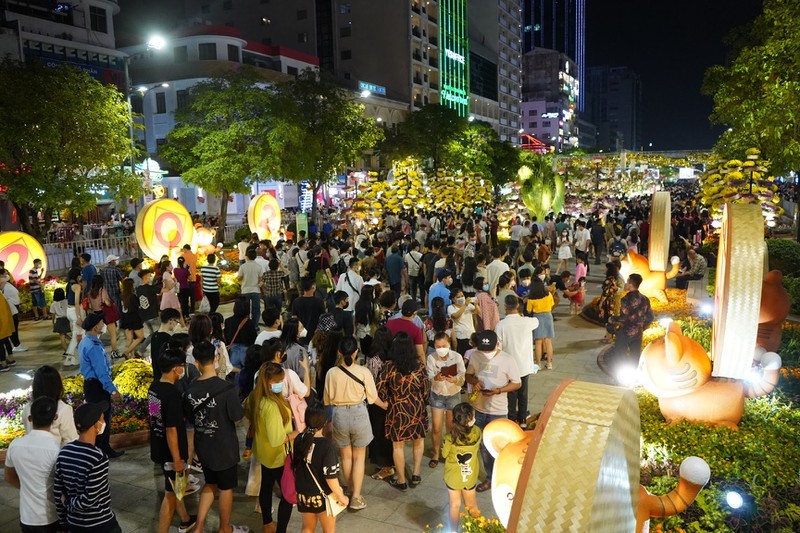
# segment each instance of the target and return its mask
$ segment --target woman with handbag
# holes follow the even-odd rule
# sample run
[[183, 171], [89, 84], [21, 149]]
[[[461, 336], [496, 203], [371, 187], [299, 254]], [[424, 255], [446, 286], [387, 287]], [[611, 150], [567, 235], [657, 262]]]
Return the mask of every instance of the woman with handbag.
[[119, 314], [115, 305], [108, 295], [104, 287], [104, 281], [102, 276], [95, 276], [92, 280], [91, 286], [84, 301], [88, 307], [83, 308], [88, 312], [98, 312], [103, 314], [103, 321], [110, 336], [111, 350], [111, 358], [114, 359], [121, 357], [117, 350], [117, 326], [116, 322], [119, 318]]
[[338, 480], [340, 464], [333, 444], [322, 435], [326, 421], [325, 413], [322, 409], [310, 408], [306, 414], [307, 428], [294, 440], [294, 453], [295, 487], [297, 495], [297, 507], [303, 518], [303, 525], [301, 533], [314, 533], [318, 520], [322, 526], [323, 533], [335, 533], [336, 515], [349, 505], [349, 500]]
[[268, 533], [286, 533], [293, 505], [281, 494], [277, 517], [277, 523], [273, 521], [272, 510], [273, 487], [283, 476], [288, 448], [300, 432], [292, 429], [292, 412], [289, 404], [283, 395], [285, 371], [278, 363], [266, 362], [262, 366], [254, 389], [248, 398], [245, 411], [248, 419], [254, 427], [253, 454], [261, 466], [261, 484], [259, 494], [259, 502], [262, 513], [263, 532]]
[[316, 247], [309, 252], [307, 269], [308, 275], [316, 280], [316, 295], [324, 301], [330, 289], [334, 286], [332, 274], [330, 268], [330, 263], [325, 257], [320, 254], [320, 249]]
[[534, 276], [526, 301], [526, 315], [535, 317], [540, 323], [533, 333], [535, 346], [535, 363], [541, 367], [541, 361], [544, 356], [546, 369], [553, 369], [553, 351], [554, 325], [552, 311], [554, 304], [553, 294], [544, 284], [545, 275], [543, 267], [539, 266], [534, 270]]
[[374, 439], [367, 407], [367, 403], [374, 403], [386, 409], [387, 405], [379, 398], [372, 374], [368, 369], [355, 363], [358, 347], [356, 339], [350, 335], [342, 338], [338, 345], [338, 353], [344, 362], [340, 365], [330, 369], [325, 377], [324, 396], [324, 404], [332, 407], [332, 431], [334, 443], [339, 450], [342, 461], [342, 471], [346, 486], [352, 487], [352, 498], [349, 505], [352, 510], [364, 509], [366, 505], [361, 493], [365, 469], [366, 447]]

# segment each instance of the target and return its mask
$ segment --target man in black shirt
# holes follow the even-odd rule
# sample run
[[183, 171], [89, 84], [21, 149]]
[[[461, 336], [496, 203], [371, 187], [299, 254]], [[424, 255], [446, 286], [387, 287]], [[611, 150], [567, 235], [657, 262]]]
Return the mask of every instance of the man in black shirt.
[[337, 291], [333, 296], [335, 307], [332, 313], [337, 328], [343, 331], [345, 336], [353, 336], [354, 332], [354, 318], [352, 312], [346, 310], [349, 304], [349, 297], [347, 293], [343, 291]]
[[185, 353], [176, 349], [168, 349], [154, 357], [161, 372], [161, 378], [152, 382], [148, 392], [149, 412], [149, 423], [151, 434], [151, 460], [162, 468], [165, 494], [161, 506], [159, 518], [159, 531], [167, 531], [177, 509], [181, 522], [178, 532], [190, 531], [197, 519], [187, 513], [183, 500], [176, 498], [173, 486], [177, 474], [183, 475], [187, 467], [188, 451], [188, 442], [183, 410], [181, 393], [175, 385], [184, 373]]
[[[320, 317], [325, 311], [324, 303], [321, 299], [314, 296], [316, 289], [316, 284], [313, 277], [309, 277], [301, 279], [301, 287], [303, 291], [303, 296], [296, 298], [292, 304], [291, 312], [297, 316], [308, 331], [312, 332], [316, 331]], [[306, 344], [310, 341], [310, 335], [300, 341]]]
[[167, 308], [160, 312], [160, 319], [161, 325], [158, 330], [151, 337], [151, 361], [153, 368], [153, 380], [156, 381], [161, 378], [161, 370], [158, 364], [158, 359], [161, 352], [165, 349], [174, 330], [180, 322], [180, 313], [177, 309]]

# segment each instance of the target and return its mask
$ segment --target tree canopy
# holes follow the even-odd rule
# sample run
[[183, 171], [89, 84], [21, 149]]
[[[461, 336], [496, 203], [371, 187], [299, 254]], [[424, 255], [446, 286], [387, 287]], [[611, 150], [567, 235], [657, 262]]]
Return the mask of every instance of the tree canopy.
[[119, 198], [128, 195], [137, 182], [130, 172], [122, 172], [120, 165], [131, 153], [128, 108], [123, 95], [115, 87], [98, 82], [82, 71], [69, 66], [46, 68], [39, 64], [25, 64], [8, 59], [0, 62], [0, 138], [0, 181], [7, 189], [6, 194], [17, 210], [23, 230], [40, 238], [42, 232], [35, 220], [37, 211], [43, 210], [47, 225], [51, 213], [69, 207], [75, 212], [84, 212], [95, 205], [96, 195], [107, 190]]
[[752, 147], [760, 149], [762, 156], [771, 161], [773, 171], [779, 173], [800, 168], [800, 41], [797, 37], [797, 29], [800, 24], [800, 0], [763, 0], [763, 12], [749, 27], [735, 31], [727, 41], [733, 46], [732, 58], [727, 65], [716, 65], [707, 70], [703, 87], [704, 92], [714, 98], [712, 122], [729, 126], [715, 148], [724, 156], [732, 159]]

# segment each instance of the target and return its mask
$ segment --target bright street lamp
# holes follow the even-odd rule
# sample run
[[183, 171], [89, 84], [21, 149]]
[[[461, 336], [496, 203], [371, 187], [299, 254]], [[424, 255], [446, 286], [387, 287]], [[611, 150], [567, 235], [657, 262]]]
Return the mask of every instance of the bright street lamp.
[[372, 94], [370, 90], [365, 89], [361, 91], [360, 96], [362, 98], [366, 98], [370, 96]]
[[167, 42], [165, 38], [159, 35], [154, 35], [148, 40], [147, 45], [148, 49], [159, 50], [163, 49], [166, 46]]

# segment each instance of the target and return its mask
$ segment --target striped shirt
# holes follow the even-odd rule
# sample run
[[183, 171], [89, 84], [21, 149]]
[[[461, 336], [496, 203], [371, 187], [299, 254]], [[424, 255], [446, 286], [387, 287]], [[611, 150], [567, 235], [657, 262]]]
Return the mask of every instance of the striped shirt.
[[202, 286], [203, 292], [215, 293], [219, 292], [219, 280], [221, 277], [221, 270], [215, 265], [205, 265], [200, 268], [200, 272], [202, 279]]
[[[93, 445], [79, 441], [73, 441], [62, 448], [56, 461], [54, 485], [54, 497], [60, 522], [69, 526], [70, 531], [76, 532], [85, 531], [109, 531], [117, 524], [115, 515], [109, 506], [111, 501], [108, 477], [109, 460], [101, 449]], [[61, 500], [62, 495], [66, 498], [63, 504]]]

